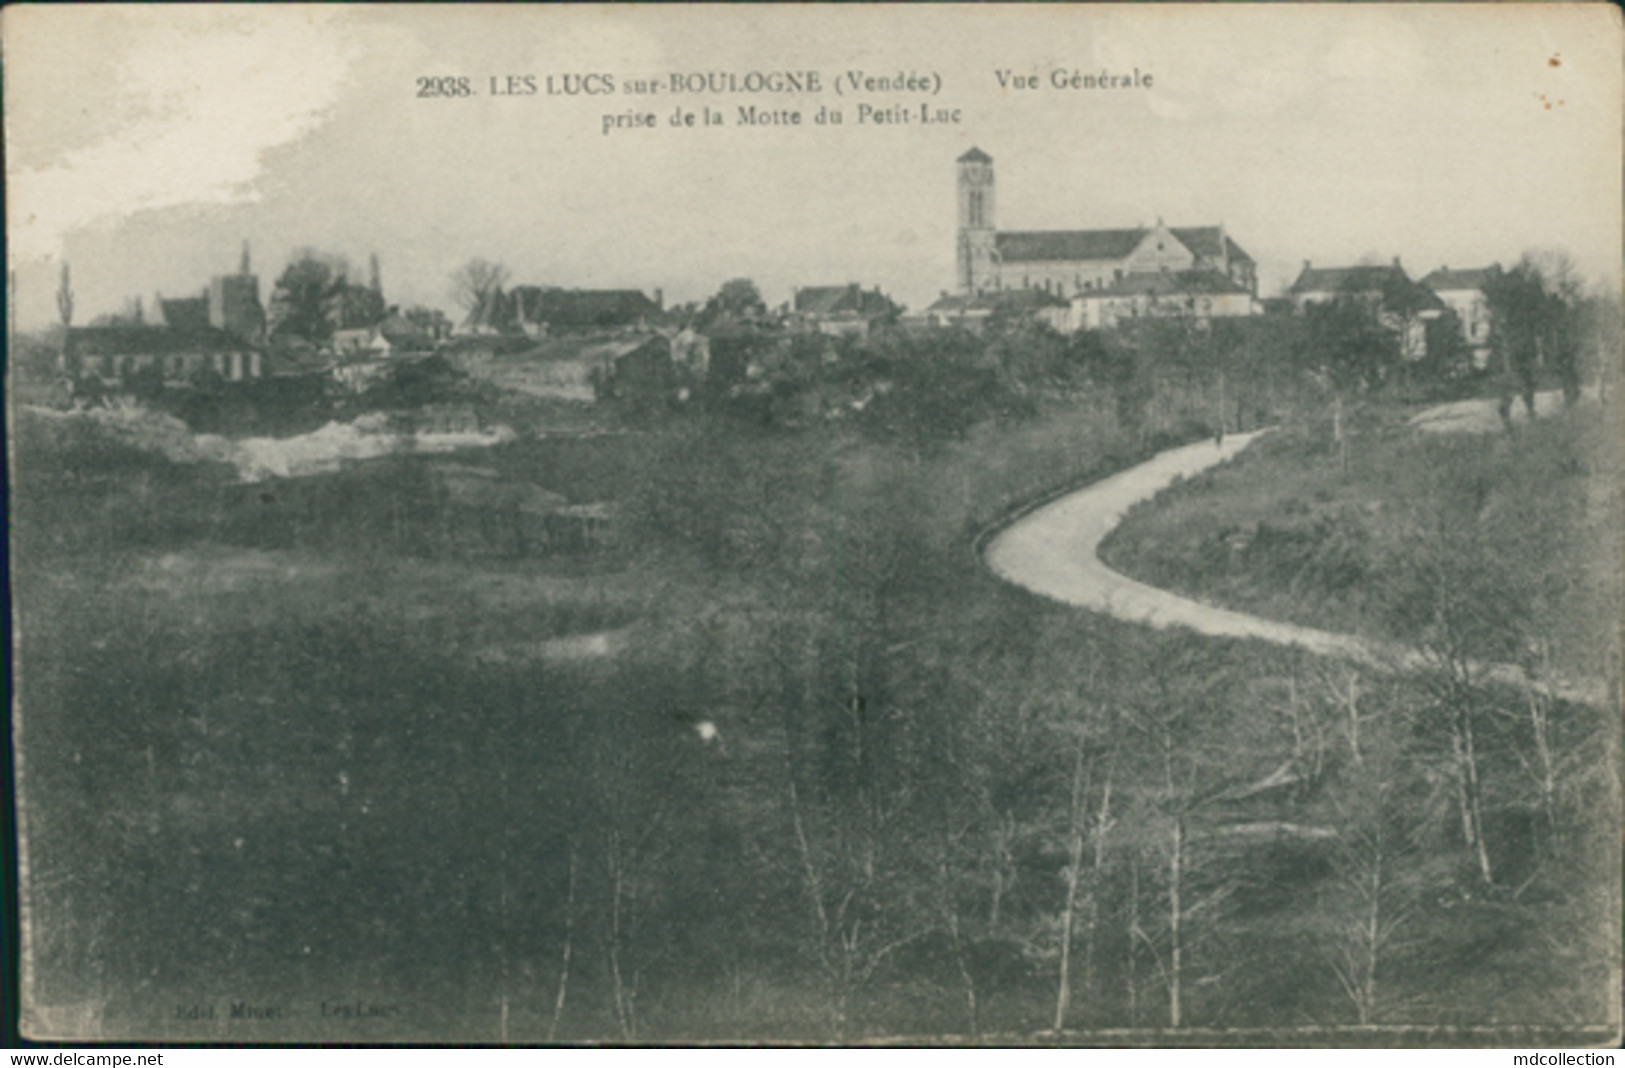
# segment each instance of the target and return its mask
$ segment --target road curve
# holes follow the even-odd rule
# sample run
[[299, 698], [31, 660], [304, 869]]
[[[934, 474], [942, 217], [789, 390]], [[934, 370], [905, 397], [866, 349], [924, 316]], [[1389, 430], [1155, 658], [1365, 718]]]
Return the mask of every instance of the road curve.
[[1135, 580], [1109, 568], [1098, 555], [1100, 545], [1133, 505], [1149, 498], [1181, 478], [1189, 477], [1234, 457], [1264, 431], [1226, 436], [1221, 446], [1207, 440], [1162, 452], [1152, 459], [1033, 510], [994, 536], [985, 546], [983, 556], [990, 569], [1001, 578], [1047, 598], [1159, 628], [1185, 626], [1213, 637], [1258, 638], [1279, 644], [1300, 646], [1325, 655], [1365, 658], [1369, 651], [1363, 642], [1353, 636], [1312, 629], [1206, 605]]
[[[1221, 446], [1207, 440], [1166, 451], [1141, 464], [1066, 495], [1026, 513], [990, 539], [982, 550], [985, 563], [998, 577], [1047, 598], [1160, 629], [1182, 626], [1212, 637], [1262, 640], [1305, 649], [1317, 654], [1403, 670], [1422, 668], [1429, 660], [1414, 650], [1214, 607], [1135, 580], [1109, 568], [1098, 555], [1101, 544], [1131, 507], [1174, 483], [1231, 459], [1267, 430], [1226, 436]], [[1606, 692], [1599, 680], [1555, 682], [1537, 687], [1567, 699], [1599, 703]], [[1525, 674], [1513, 665], [1472, 665], [1480, 677], [1510, 684], [1528, 684]]]

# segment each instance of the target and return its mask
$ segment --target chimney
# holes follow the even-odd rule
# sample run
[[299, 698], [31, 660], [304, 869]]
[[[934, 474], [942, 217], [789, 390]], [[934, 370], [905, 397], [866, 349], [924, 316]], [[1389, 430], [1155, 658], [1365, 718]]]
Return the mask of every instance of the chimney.
[[1393, 267], [1397, 269], [1401, 267], [1401, 261], [1399, 255], [1394, 255], [1392, 263]]
[[663, 289], [657, 286], [653, 292], [653, 301], [658, 309], [663, 311]]
[[1312, 269], [1312, 263], [1308, 258], [1303, 261], [1303, 271], [1307, 272]]

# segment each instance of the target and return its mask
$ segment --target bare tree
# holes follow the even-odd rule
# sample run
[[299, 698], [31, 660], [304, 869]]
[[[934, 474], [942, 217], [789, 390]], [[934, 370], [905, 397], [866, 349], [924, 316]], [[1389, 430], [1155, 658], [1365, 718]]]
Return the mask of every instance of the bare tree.
[[1483, 537], [1467, 524], [1443, 522], [1434, 530], [1419, 532], [1389, 570], [1389, 616], [1425, 665], [1421, 678], [1429, 694], [1428, 713], [1444, 729], [1450, 744], [1450, 761], [1464, 840], [1486, 885], [1494, 882], [1494, 872], [1485, 833], [1485, 791], [1480, 750], [1483, 718], [1491, 701], [1483, 688], [1486, 664], [1516, 661], [1525, 641], [1530, 609], [1520, 576], [1493, 556]]
[[1361, 746], [1361, 727], [1365, 717], [1361, 707], [1362, 690], [1360, 671], [1352, 665], [1341, 664], [1322, 668], [1317, 674], [1323, 696], [1341, 715], [1345, 723], [1344, 731], [1349, 747], [1351, 760], [1356, 767], [1364, 761]]
[[1384, 716], [1368, 734], [1361, 759], [1346, 766], [1346, 777], [1332, 796], [1339, 818], [1331, 858], [1334, 875], [1328, 893], [1329, 918], [1327, 956], [1329, 963], [1361, 1026], [1379, 1023], [1394, 1000], [1384, 986], [1395, 952], [1403, 948], [1398, 936], [1414, 914], [1419, 899], [1420, 879], [1416, 856], [1433, 822], [1429, 811], [1401, 793], [1407, 759], [1403, 745], [1413, 726]]
[[1383, 991], [1379, 983], [1386, 959], [1395, 945], [1396, 934], [1414, 911], [1414, 895], [1399, 863], [1412, 844], [1390, 826], [1387, 783], [1373, 783], [1367, 793], [1376, 810], [1348, 822], [1341, 830], [1335, 868], [1337, 872], [1334, 893], [1339, 903], [1332, 933], [1331, 966], [1361, 1025], [1379, 1022]]
[[495, 292], [500, 292], [510, 278], [506, 266], [480, 258], [476, 258], [469, 261], [451, 274], [453, 297], [460, 306], [471, 313], [485, 304]]
[[[1222, 932], [1219, 921], [1224, 906], [1238, 888], [1235, 868], [1216, 822], [1216, 803], [1250, 787], [1239, 786], [1232, 777], [1238, 763], [1220, 736], [1209, 734], [1206, 717], [1215, 687], [1225, 685], [1222, 676], [1209, 675], [1191, 689], [1194, 671], [1177, 680], [1166, 670], [1156, 678], [1156, 690], [1135, 713], [1143, 742], [1143, 794], [1123, 818], [1125, 838], [1132, 839], [1138, 862], [1150, 862], [1147, 873], [1162, 869], [1162, 892], [1156, 899], [1165, 911], [1153, 931], [1140, 922], [1140, 902], [1131, 899], [1131, 949], [1136, 942], [1150, 952], [1167, 993], [1167, 1026], [1178, 1029], [1188, 1022], [1186, 996], [1193, 952]], [[1197, 982], [1212, 983], [1219, 976], [1203, 975]], [[1137, 877], [1133, 897], [1141, 895]]]
[[1053, 1030], [1059, 1031], [1065, 1028], [1071, 997], [1071, 961], [1080, 885], [1085, 876], [1084, 851], [1086, 836], [1092, 840], [1092, 867], [1088, 895], [1089, 923], [1089, 950], [1085, 958], [1092, 966], [1095, 937], [1098, 926], [1100, 883], [1105, 861], [1107, 836], [1112, 825], [1111, 808], [1113, 785], [1114, 760], [1107, 757], [1100, 797], [1090, 830], [1087, 809], [1092, 765], [1086, 775], [1085, 747], [1080, 739], [1075, 751], [1068, 829], [1068, 864], [1065, 870], [1066, 894], [1062, 916], [1060, 958]]
[[829, 827], [817, 840], [811, 834], [793, 769], [788, 772], [787, 796], [797, 855], [814, 924], [813, 952], [829, 993], [830, 1026], [837, 1041], [846, 1038], [854, 1001], [893, 954], [923, 934], [904, 914], [900, 924], [884, 915], [877, 900], [884, 890], [880, 836], [868, 828]]
[[554, 1043], [566, 1006], [573, 948], [576, 902], [578, 855], [577, 840], [572, 836], [570, 846], [567, 895], [564, 907], [564, 935], [560, 953], [559, 976], [553, 1011], [548, 1028], [546, 1042]]
[[964, 921], [957, 900], [958, 883], [949, 858], [956, 852], [953, 836], [945, 836], [938, 865], [938, 893], [942, 903], [943, 918], [948, 930], [951, 951], [964, 993], [969, 1029], [972, 1036], [979, 1036], [981, 1032], [978, 993], [974, 976], [969, 966], [965, 951]]
[[61, 269], [59, 286], [56, 296], [56, 301], [62, 326], [66, 329], [72, 326], [74, 311], [74, 294], [71, 287], [70, 265], [64, 260]]

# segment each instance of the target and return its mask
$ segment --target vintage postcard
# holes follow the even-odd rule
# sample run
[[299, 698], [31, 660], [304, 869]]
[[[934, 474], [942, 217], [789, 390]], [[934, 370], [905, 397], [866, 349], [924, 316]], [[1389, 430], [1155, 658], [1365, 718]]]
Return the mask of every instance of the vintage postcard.
[[1614, 5], [398, 6], [14, 5], [3, 12], [16, 846], [23, 1034], [41, 1040], [264, 1043], [1600, 1046], [1620, 1039], [1621, 15]]

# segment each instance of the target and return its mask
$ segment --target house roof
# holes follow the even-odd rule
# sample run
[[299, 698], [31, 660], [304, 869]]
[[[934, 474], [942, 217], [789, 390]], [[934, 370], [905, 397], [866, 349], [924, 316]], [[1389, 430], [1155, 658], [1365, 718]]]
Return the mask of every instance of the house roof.
[[1358, 266], [1324, 268], [1305, 267], [1289, 291], [1293, 293], [1322, 292], [1368, 292], [1377, 291], [1394, 279], [1395, 272], [1404, 277], [1403, 269], [1392, 265], [1358, 265]]
[[1219, 258], [1225, 251], [1225, 240], [1221, 227], [1170, 228], [1170, 232], [1195, 255], [1212, 258]]
[[170, 327], [182, 330], [195, 330], [210, 328], [209, 303], [207, 297], [194, 298], [160, 299], [158, 309], [165, 323]]
[[1349, 267], [1319, 268], [1305, 267], [1288, 292], [1292, 294], [1322, 293], [1343, 294], [1380, 294], [1392, 286], [1408, 287], [1418, 295], [1421, 304], [1427, 307], [1440, 308], [1444, 306], [1431, 289], [1411, 280], [1402, 267], [1396, 263], [1391, 265], [1361, 265]]
[[1080, 294], [1086, 299], [1137, 296], [1162, 296], [1196, 294], [1249, 294], [1248, 290], [1217, 270], [1181, 272], [1137, 272], [1129, 274], [1109, 287]]
[[795, 312], [808, 315], [829, 316], [846, 314], [857, 315], [887, 315], [897, 311], [896, 306], [877, 289], [864, 291], [856, 282], [842, 286], [804, 287], [796, 290], [793, 304]]
[[[1004, 262], [1030, 262], [1120, 260], [1132, 253], [1152, 230], [1144, 227], [1125, 229], [1058, 231], [1010, 231], [997, 233], [995, 238], [997, 251]], [[1218, 226], [1170, 228], [1170, 232], [1195, 255], [1210, 259], [1226, 258], [1232, 261], [1252, 263], [1253, 259]]]
[[969, 162], [988, 163], [992, 162], [992, 158], [984, 152], [978, 148], [973, 146], [958, 158], [957, 162]]
[[642, 318], [657, 315], [661, 309], [639, 290], [569, 290], [528, 286], [513, 288], [509, 296], [514, 303], [515, 312], [529, 322], [538, 323], [547, 322], [550, 326], [587, 328], [629, 325]]
[[1045, 231], [1006, 231], [995, 234], [996, 251], [1004, 262], [1115, 260], [1125, 258], [1136, 248], [1147, 232], [1144, 228], [1111, 230]]
[[1067, 301], [1043, 289], [1024, 287], [971, 295], [945, 294], [929, 307], [928, 311], [951, 314], [1029, 311], [1044, 307], [1067, 307]]
[[1453, 270], [1447, 267], [1442, 267], [1423, 278], [1420, 283], [1437, 292], [1448, 291], [1478, 290], [1482, 291], [1500, 271], [1498, 264], [1483, 268]]
[[1233, 261], [1252, 263], [1252, 258], [1218, 226], [1200, 227], [1170, 228], [1171, 232], [1195, 255], [1211, 259], [1223, 258]]

